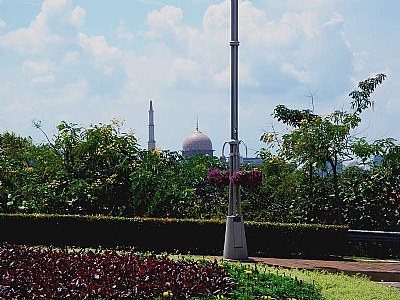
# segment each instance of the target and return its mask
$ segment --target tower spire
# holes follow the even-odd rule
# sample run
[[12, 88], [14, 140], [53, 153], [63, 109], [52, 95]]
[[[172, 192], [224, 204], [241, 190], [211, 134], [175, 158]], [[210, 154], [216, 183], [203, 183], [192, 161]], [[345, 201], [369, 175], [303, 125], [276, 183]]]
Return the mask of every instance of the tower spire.
[[149, 151], [155, 149], [156, 143], [155, 139], [154, 138], [154, 126], [155, 128], [154, 121], [154, 112], [152, 102], [150, 99], [149, 117], [149, 126], [148, 124], [149, 129], [149, 133], [148, 148]]
[[197, 115], [196, 122], [196, 131], [199, 131], [199, 119]]

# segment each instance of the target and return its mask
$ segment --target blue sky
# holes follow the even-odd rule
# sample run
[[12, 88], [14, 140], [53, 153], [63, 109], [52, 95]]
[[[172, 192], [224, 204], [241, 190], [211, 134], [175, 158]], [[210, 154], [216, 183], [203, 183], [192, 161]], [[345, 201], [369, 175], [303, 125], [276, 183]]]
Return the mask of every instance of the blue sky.
[[[147, 115], [149, 100], [153, 100], [155, 110], [156, 140], [160, 148], [180, 151], [185, 137], [193, 131], [198, 116], [200, 129], [212, 139], [216, 155], [220, 155], [223, 142], [230, 138], [230, 46], [230, 0], [187, 0], [175, 1], [153, 0], [0, 0], [0, 132], [8, 131], [31, 137], [37, 142], [45, 141], [43, 137], [32, 125], [32, 120], [40, 120], [49, 136], [56, 133], [56, 125], [63, 121], [80, 124], [86, 127], [91, 124], [108, 123], [114, 118], [125, 120], [124, 130], [133, 129], [142, 147], [147, 147]], [[271, 129], [284, 130], [270, 115], [277, 104], [284, 104], [290, 108], [311, 109], [310, 93], [314, 95], [315, 112], [325, 114], [336, 109], [350, 110], [349, 92], [356, 89], [358, 82], [380, 72], [387, 74], [387, 78], [372, 97], [376, 108], [363, 113], [363, 122], [354, 134], [365, 136], [370, 140], [386, 137], [393, 137], [400, 141], [400, 100], [398, 90], [400, 79], [399, 1], [345, 0], [320, 1], [316, 0], [244, 0], [240, 2], [239, 46], [239, 136], [248, 145], [250, 156], [263, 145], [258, 141], [262, 133]]]

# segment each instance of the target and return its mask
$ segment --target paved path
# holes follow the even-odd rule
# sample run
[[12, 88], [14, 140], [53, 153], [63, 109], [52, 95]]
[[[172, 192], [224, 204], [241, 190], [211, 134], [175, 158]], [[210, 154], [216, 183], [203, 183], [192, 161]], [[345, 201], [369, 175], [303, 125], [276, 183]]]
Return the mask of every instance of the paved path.
[[396, 287], [400, 289], [400, 261], [384, 261], [380, 260], [378, 261], [374, 260], [362, 261], [352, 261], [340, 260], [336, 261], [322, 260], [300, 259], [269, 258], [268, 258], [252, 257], [251, 259], [257, 262], [266, 264], [270, 266], [312, 270], [325, 270], [329, 272], [342, 272], [349, 275], [364, 274], [371, 278], [371, 280]]

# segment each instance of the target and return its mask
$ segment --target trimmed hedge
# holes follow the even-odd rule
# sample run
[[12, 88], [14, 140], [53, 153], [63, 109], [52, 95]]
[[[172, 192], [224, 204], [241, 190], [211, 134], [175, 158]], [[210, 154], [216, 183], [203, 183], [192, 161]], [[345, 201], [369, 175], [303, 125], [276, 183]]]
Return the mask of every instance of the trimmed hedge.
[[[0, 242], [17, 244], [92, 247], [134, 247], [140, 251], [171, 252], [221, 255], [223, 249], [225, 229], [225, 220], [162, 219], [152, 218], [130, 218], [99, 216], [26, 214], [0, 214]], [[250, 222], [245, 222], [247, 240], [249, 256], [264, 255], [280, 257], [295, 256], [305, 256], [310, 257], [321, 256], [342, 255], [347, 241], [347, 227], [338, 226], [295, 224], [285, 224]]]

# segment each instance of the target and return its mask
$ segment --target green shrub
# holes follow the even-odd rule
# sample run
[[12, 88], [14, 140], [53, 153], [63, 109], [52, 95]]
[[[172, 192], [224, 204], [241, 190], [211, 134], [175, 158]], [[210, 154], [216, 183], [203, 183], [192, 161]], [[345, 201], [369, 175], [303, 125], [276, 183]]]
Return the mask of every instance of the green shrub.
[[[60, 215], [48, 215], [0, 214], [0, 226], [2, 230], [0, 241], [19, 244], [38, 245], [72, 245], [84, 247], [101, 247], [132, 246], [144, 251], [169, 252], [178, 251], [182, 253], [221, 254], [223, 248], [225, 228], [225, 220], [166, 219], [150, 218], [130, 218], [99, 216]], [[347, 231], [345, 227], [335, 226], [288, 224], [282, 224], [246, 222], [246, 232], [249, 251], [249, 255], [264, 255], [287, 256], [297, 255], [308, 256], [319, 256], [340, 255], [345, 247]], [[318, 247], [314, 246], [318, 240]]]

